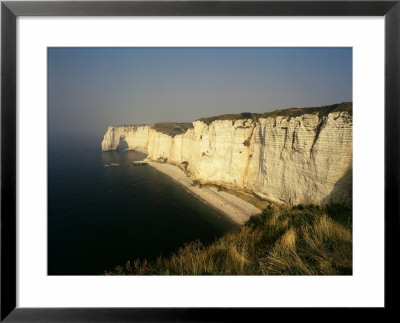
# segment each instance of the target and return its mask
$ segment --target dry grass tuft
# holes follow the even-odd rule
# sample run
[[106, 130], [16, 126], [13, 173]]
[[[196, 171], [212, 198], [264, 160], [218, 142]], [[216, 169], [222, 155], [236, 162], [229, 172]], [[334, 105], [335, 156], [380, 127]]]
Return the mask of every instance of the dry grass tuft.
[[276, 207], [268, 206], [262, 214], [251, 217], [247, 223], [237, 232], [228, 233], [208, 246], [204, 246], [200, 241], [195, 241], [183, 246], [169, 258], [159, 258], [156, 262], [152, 263], [137, 260], [132, 263], [128, 261], [125, 266], [118, 266], [105, 274], [120, 275], [345, 275], [352, 274], [352, 250], [351, 207], [340, 204], [333, 204], [323, 208], [312, 205], [305, 206], [301, 205], [292, 208]]

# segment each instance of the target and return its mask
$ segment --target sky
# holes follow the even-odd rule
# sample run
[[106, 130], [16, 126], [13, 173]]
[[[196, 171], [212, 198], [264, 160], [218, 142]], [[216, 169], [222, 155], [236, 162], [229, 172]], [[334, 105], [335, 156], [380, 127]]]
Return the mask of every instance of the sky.
[[161, 122], [191, 122], [199, 118], [231, 113], [249, 112], [258, 113], [293, 107], [309, 107], [327, 105], [352, 100], [352, 48], [48, 48], [48, 94], [49, 134], [87, 134], [103, 136], [109, 125], [132, 124], [143, 124]]

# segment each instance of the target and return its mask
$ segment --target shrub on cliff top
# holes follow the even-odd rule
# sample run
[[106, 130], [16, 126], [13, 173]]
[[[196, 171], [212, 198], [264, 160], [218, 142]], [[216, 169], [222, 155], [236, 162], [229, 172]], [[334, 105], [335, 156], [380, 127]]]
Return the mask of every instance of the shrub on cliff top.
[[[319, 117], [327, 116], [329, 113], [346, 111], [352, 116], [352, 102], [343, 102], [343, 103], [318, 107], [293, 108], [277, 110], [271, 112], [257, 113], [244, 112], [237, 114], [227, 114], [216, 116], [197, 119], [196, 121], [201, 121], [208, 125], [217, 120], [233, 120], [231, 121], [239, 120], [250, 119], [254, 122], [261, 118], [275, 117], [279, 116], [296, 117], [306, 114], [318, 113]], [[161, 122], [150, 126], [158, 132], [174, 137], [174, 136], [185, 133], [188, 129], [193, 128], [193, 123], [187, 123]], [[117, 127], [129, 127], [135, 130], [141, 126], [146, 126], [145, 124], [143, 125], [121, 125]]]
[[193, 128], [193, 124], [191, 123], [178, 123], [168, 122], [165, 122], [161, 123], [157, 123], [152, 126], [152, 128], [158, 132], [174, 137], [174, 136], [185, 133], [189, 128]]
[[264, 118], [281, 116], [294, 117], [300, 116], [306, 114], [318, 113], [319, 117], [327, 116], [329, 113], [336, 112], [340, 112], [345, 111], [352, 115], [352, 102], [342, 102], [344, 103], [337, 104], [318, 107], [298, 108], [293, 108], [277, 110], [271, 112], [257, 113], [253, 113], [245, 112], [238, 114], [228, 114], [217, 116], [205, 118], [198, 119], [198, 121], [201, 121], [209, 125], [214, 121], [219, 120], [229, 120], [252, 119], [255, 121], [260, 118]]
[[217, 120], [230, 120], [235, 121], [233, 120], [250, 119], [256, 121], [260, 115], [259, 113], [241, 112], [243, 113], [235, 114], [227, 114], [211, 117], [207, 117], [198, 119], [197, 121], [201, 121], [206, 124], [209, 125], [213, 122]]
[[281, 110], [276, 110], [272, 112], [266, 112], [261, 115], [262, 118], [282, 116], [296, 117], [301, 115], [306, 114], [318, 113], [319, 117], [327, 116], [329, 113], [336, 112], [340, 112], [345, 111], [352, 115], [352, 102], [342, 102], [344, 103], [337, 104], [318, 107], [300, 108], [293, 108]]

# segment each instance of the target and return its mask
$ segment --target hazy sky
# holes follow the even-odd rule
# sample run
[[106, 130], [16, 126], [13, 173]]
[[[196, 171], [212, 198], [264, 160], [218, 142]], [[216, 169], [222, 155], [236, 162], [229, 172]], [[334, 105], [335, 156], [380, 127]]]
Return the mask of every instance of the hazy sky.
[[347, 101], [352, 101], [352, 48], [48, 48], [49, 133], [87, 133], [103, 135], [109, 125], [154, 123], [163, 121], [190, 122], [202, 117], [231, 113], [250, 112], [264, 112], [282, 108], [319, 106]]

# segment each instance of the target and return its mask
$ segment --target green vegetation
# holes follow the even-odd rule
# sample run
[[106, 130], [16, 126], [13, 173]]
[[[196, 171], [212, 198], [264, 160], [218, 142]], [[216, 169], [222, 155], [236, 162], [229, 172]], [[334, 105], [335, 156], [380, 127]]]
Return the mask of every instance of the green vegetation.
[[278, 110], [271, 112], [266, 112], [261, 114], [257, 113], [253, 113], [245, 112], [238, 114], [228, 114], [217, 116], [198, 119], [208, 125], [210, 125], [213, 121], [220, 120], [231, 120], [233, 121], [243, 119], [252, 119], [254, 122], [260, 118], [264, 118], [281, 116], [296, 117], [306, 114], [318, 113], [319, 117], [327, 116], [329, 113], [345, 111], [352, 115], [352, 102], [342, 102], [344, 103], [337, 104], [318, 107], [302, 108], [293, 108]]
[[191, 123], [180, 123], [164, 122], [162, 123], [157, 123], [152, 126], [152, 128], [156, 130], [156, 131], [170, 136], [173, 137], [177, 135], [185, 133], [189, 128], [193, 128], [193, 124]]
[[320, 107], [302, 108], [293, 108], [282, 110], [276, 110], [272, 112], [266, 112], [261, 115], [261, 118], [284, 116], [295, 117], [300, 116], [307, 113], [309, 114], [314, 113], [318, 113], [319, 118], [326, 116], [330, 113], [335, 112], [340, 112], [345, 111], [352, 115], [352, 102], [344, 102], [340, 104], [329, 105]]
[[232, 121], [244, 119], [253, 119], [251, 120], [255, 121], [258, 119], [261, 114], [257, 113], [241, 112], [243, 113], [235, 114], [227, 114], [211, 117], [201, 118], [197, 120], [200, 121], [208, 125], [217, 120], [232, 120]]
[[[196, 121], [201, 121], [208, 125], [217, 120], [233, 120], [231, 121], [250, 119], [255, 122], [260, 118], [264, 118], [281, 116], [290, 117], [297, 117], [306, 114], [318, 113], [320, 119], [330, 113], [345, 111], [352, 115], [352, 102], [343, 102], [343, 103], [318, 107], [300, 108], [293, 108], [278, 110], [272, 112], [256, 113], [244, 112], [237, 114], [227, 114], [211, 117], [201, 118]], [[184, 134], [188, 129], [193, 128], [193, 123], [187, 123], [161, 122], [150, 126], [158, 132], [174, 137], [177, 135]], [[122, 127], [127, 127], [136, 130], [138, 127], [147, 125], [119, 125]], [[247, 147], [247, 140], [243, 144]], [[202, 139], [202, 134], [199, 138]]]
[[184, 246], [168, 258], [158, 258], [156, 262], [139, 261], [129, 262], [124, 266], [119, 266], [105, 274], [112, 275], [352, 275], [352, 210], [350, 206], [339, 204], [332, 204], [325, 207], [321, 207], [313, 205], [299, 205], [292, 208], [269, 206], [260, 214], [252, 217], [236, 232], [228, 233], [208, 246], [204, 246], [198, 241], [192, 242]]

